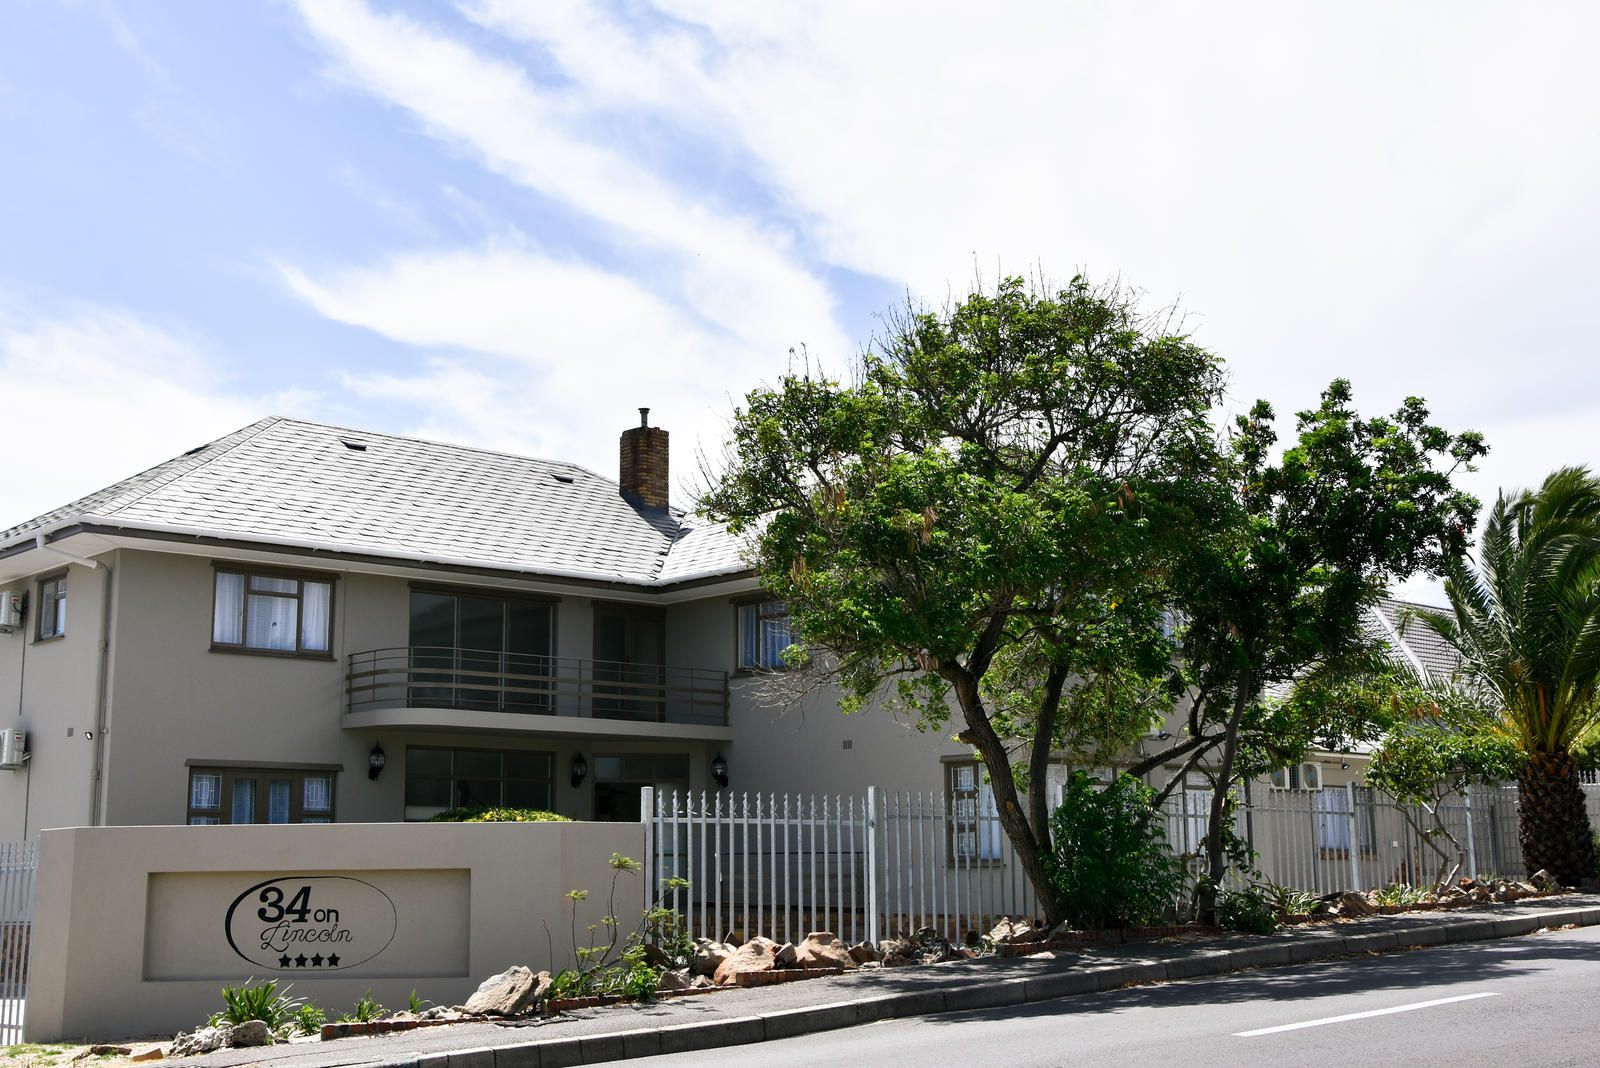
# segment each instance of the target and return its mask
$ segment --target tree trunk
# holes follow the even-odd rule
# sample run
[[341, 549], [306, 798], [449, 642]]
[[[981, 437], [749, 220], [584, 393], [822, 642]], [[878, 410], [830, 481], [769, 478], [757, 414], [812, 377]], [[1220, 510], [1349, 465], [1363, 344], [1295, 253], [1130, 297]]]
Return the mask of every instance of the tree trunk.
[[[1001, 826], [1010, 841], [1017, 859], [1035, 892], [1036, 898], [1045, 912], [1044, 920], [1051, 927], [1064, 919], [1064, 909], [1050, 882], [1046, 868], [1043, 843], [1048, 840], [1041, 829], [1037, 835], [1020, 804], [1008, 755], [983, 706], [975, 679], [959, 677], [952, 680], [957, 700], [969, 729], [963, 734], [978, 750], [988, 772]], [[1045, 789], [1042, 782], [1030, 782], [1030, 792]]]
[[1210, 807], [1207, 838], [1207, 881], [1200, 886], [1196, 901], [1199, 922], [1215, 925], [1217, 919], [1216, 912], [1217, 894], [1226, 871], [1227, 860], [1222, 830], [1238, 747], [1238, 735], [1244, 712], [1249, 700], [1251, 672], [1247, 669], [1240, 674], [1233, 707], [1228, 720], [1220, 761], [1214, 780], [1214, 789]]
[[1596, 876], [1596, 855], [1576, 762], [1569, 753], [1534, 753], [1518, 775], [1519, 795], [1519, 839], [1526, 868], [1530, 874], [1545, 869], [1562, 885], [1575, 886]]

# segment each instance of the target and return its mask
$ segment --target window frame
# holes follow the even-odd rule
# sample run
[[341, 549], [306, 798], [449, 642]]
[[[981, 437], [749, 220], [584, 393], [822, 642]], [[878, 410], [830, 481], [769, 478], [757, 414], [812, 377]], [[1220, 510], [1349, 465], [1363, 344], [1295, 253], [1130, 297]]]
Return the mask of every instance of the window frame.
[[[782, 660], [781, 651], [777, 663], [773, 665], [747, 665], [743, 663], [743, 653], [745, 633], [744, 615], [747, 609], [754, 609], [754, 621], [757, 627], [767, 618], [780, 618], [775, 614], [769, 616], [763, 613], [765, 609], [775, 606], [781, 609], [781, 618], [787, 622], [793, 619], [786, 601], [764, 595], [736, 599], [732, 602], [735, 612], [734, 643], [734, 675], [745, 676], [785, 672], [792, 669]], [[796, 643], [794, 631], [791, 622], [788, 626], [790, 641], [786, 648]], [[757, 644], [758, 660], [761, 644], [758, 640]]]
[[[38, 578], [35, 585], [35, 597], [36, 603], [33, 638], [35, 643], [59, 640], [66, 636], [64, 613], [61, 606], [67, 602], [70, 592], [67, 569], [62, 569]], [[47, 616], [46, 604], [51, 606], [50, 615], [57, 629], [46, 635], [44, 627]], [[47, 594], [46, 590], [51, 587], [57, 588], [55, 593]]]
[[[241, 565], [227, 562], [213, 562], [213, 595], [210, 622], [210, 652], [314, 660], [336, 660], [334, 642], [336, 631], [337, 593], [337, 575], [327, 572]], [[272, 597], [294, 601], [294, 649], [270, 649], [249, 644], [249, 605], [251, 596]], [[303, 649], [304, 589], [307, 583], [325, 584], [329, 587], [327, 619], [326, 650]], [[217, 641], [217, 616], [220, 579], [224, 575], [240, 576], [244, 585], [240, 608], [239, 631], [242, 642], [232, 643]], [[251, 588], [254, 578], [295, 581], [295, 592], [258, 591]]]
[[[186, 766], [185, 791], [185, 824], [190, 826], [299, 825], [337, 822], [339, 767], [311, 765], [285, 765], [190, 761]], [[270, 824], [269, 789], [258, 789], [254, 801], [254, 818], [250, 824], [233, 824], [232, 817], [234, 784], [241, 779], [250, 779], [262, 784], [288, 779], [291, 783], [289, 818], [281, 824]], [[199, 775], [218, 775], [217, 802], [216, 807], [195, 807], [194, 802], [194, 780]], [[328, 779], [328, 806], [326, 810], [306, 810], [306, 779]], [[196, 819], [215, 819], [215, 823], [196, 823]]]
[[[1006, 842], [1004, 829], [998, 823], [998, 815], [994, 816], [994, 828], [998, 833], [992, 846], [986, 844], [985, 835], [990, 818], [986, 816], [983, 800], [987, 788], [990, 801], [994, 804], [992, 786], [985, 786], [983, 762], [969, 757], [948, 757], [941, 760], [947, 808], [946, 825], [946, 867], [952, 869], [995, 867], [1005, 863]], [[974, 783], [970, 789], [958, 787], [956, 780], [958, 772], [971, 768]], [[972, 851], [960, 852], [958, 835], [969, 828], [972, 835]], [[968, 818], [960, 816], [956, 802], [969, 798], [973, 807], [972, 816]]]

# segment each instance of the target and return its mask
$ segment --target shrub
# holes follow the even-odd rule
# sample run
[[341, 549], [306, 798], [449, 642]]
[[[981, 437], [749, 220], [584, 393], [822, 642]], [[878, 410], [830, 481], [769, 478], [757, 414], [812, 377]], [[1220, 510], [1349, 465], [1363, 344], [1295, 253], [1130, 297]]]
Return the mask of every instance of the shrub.
[[1418, 904], [1427, 897], [1430, 889], [1423, 887], [1415, 887], [1408, 884], [1396, 882], [1374, 892], [1374, 896], [1379, 906], [1397, 906], [1404, 907]]
[[464, 807], [451, 809], [437, 814], [430, 818], [429, 822], [571, 822], [570, 818], [549, 811], [525, 808], [487, 807]]
[[1259, 887], [1251, 886], [1237, 891], [1225, 891], [1218, 897], [1217, 916], [1219, 925], [1226, 929], [1249, 933], [1271, 933], [1277, 926], [1277, 918], [1274, 908], [1266, 893]]
[[341, 1014], [340, 1022], [370, 1022], [379, 1018], [385, 1011], [383, 1006], [374, 998], [369, 990], [358, 1000], [351, 1011]]
[[1078, 771], [1069, 780], [1063, 802], [1051, 817], [1052, 849], [1045, 864], [1053, 887], [1064, 903], [1067, 919], [1079, 928], [1104, 928], [1145, 925], [1158, 922], [1172, 909], [1183, 884], [1183, 868], [1168, 846], [1162, 814], [1152, 805], [1153, 791], [1125, 773], [1101, 791], [1086, 772]]
[[268, 981], [259, 985], [252, 985], [253, 980], [247, 980], [243, 985], [236, 987], [223, 987], [221, 991], [224, 1008], [210, 1017], [208, 1021], [209, 1026], [236, 1025], [256, 1020], [266, 1023], [270, 1031], [276, 1032], [293, 1022], [295, 1015], [302, 1007], [302, 1001], [278, 994], [276, 981]]
[[1269, 881], [1262, 884], [1260, 888], [1264, 897], [1275, 913], [1280, 919], [1290, 916], [1307, 915], [1315, 908], [1321, 898], [1315, 893], [1278, 884]]
[[320, 1029], [326, 1021], [326, 1015], [323, 1010], [311, 1003], [306, 1003], [298, 1007], [293, 1013], [292, 1026], [293, 1030], [303, 1035], [314, 1035], [320, 1033]]

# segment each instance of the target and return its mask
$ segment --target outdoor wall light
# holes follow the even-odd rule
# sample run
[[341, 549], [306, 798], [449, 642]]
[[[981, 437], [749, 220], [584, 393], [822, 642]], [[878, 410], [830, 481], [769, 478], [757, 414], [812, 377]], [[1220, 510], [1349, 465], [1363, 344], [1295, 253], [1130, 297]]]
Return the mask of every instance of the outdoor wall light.
[[1157, 735], [1158, 740], [1163, 740], [1161, 741], [1169, 740], [1172, 736], [1171, 732], [1164, 730], [1160, 730]]
[[386, 765], [386, 756], [380, 744], [376, 743], [369, 754], [368, 763], [368, 772], [370, 780], [377, 780]]
[[1341, 759], [1340, 766], [1341, 770], [1348, 770], [1351, 765], [1347, 759]]
[[587, 776], [589, 768], [587, 762], [581, 753], [574, 755], [571, 766], [571, 785], [575, 788], [579, 787]]
[[713, 778], [719, 788], [726, 788], [729, 782], [727, 762], [720, 752], [714, 757], [710, 767]]

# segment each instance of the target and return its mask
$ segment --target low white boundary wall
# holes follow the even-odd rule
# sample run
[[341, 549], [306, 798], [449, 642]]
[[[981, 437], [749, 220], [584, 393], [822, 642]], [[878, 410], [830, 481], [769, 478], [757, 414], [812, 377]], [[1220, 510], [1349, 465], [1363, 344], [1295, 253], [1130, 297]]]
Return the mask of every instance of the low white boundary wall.
[[[41, 837], [32, 965], [24, 1030], [29, 1042], [167, 1035], [198, 1025], [221, 1006], [219, 989], [249, 979], [273, 979], [336, 1015], [369, 990], [387, 1007], [403, 1006], [411, 990], [440, 1005], [463, 1002], [483, 979], [516, 964], [555, 969], [571, 964], [570, 889], [589, 889], [589, 898], [578, 906], [578, 933], [607, 913], [613, 851], [643, 861], [645, 828], [640, 824], [550, 823], [542, 824], [343, 824], [295, 826], [84, 828], [44, 831]], [[616, 912], [626, 930], [634, 927], [645, 904], [645, 878], [624, 873], [618, 881]]]

